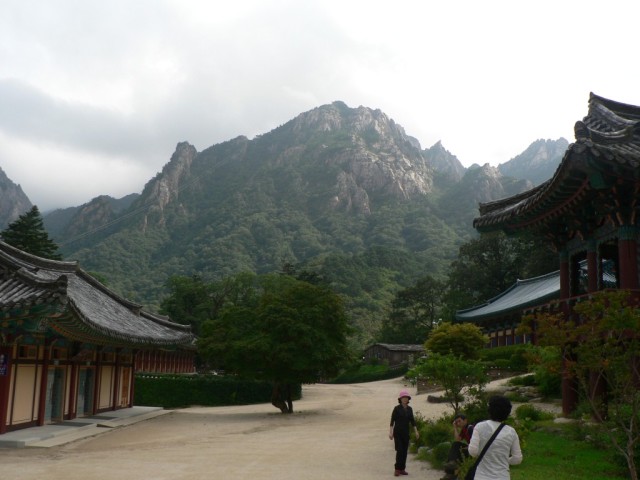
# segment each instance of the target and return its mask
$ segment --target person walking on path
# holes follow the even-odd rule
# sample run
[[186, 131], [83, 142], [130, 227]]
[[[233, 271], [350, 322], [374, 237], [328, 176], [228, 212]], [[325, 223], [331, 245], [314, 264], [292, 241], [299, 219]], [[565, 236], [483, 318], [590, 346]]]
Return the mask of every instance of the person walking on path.
[[[477, 467], [475, 480], [510, 480], [509, 466], [520, 464], [523, 458], [517, 432], [510, 425], [505, 425], [489, 447]], [[501, 423], [507, 420], [512, 408], [511, 402], [505, 396], [494, 396], [489, 399], [488, 406], [489, 420], [478, 423], [474, 428], [468, 450], [470, 455], [474, 457], [478, 456]]]
[[413, 411], [409, 404], [411, 397], [406, 390], [402, 390], [398, 396], [398, 405], [394, 407], [391, 415], [389, 435], [390, 439], [394, 440], [396, 456], [394, 476], [407, 475], [406, 468], [406, 462], [408, 453], [410, 438], [410, 424], [414, 428], [416, 439], [419, 439], [419, 434], [414, 416]]

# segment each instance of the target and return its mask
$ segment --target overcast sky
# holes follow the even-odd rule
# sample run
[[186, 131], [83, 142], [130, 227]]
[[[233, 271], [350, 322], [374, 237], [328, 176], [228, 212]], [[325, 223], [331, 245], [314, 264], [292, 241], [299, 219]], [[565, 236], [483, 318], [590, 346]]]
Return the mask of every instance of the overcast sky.
[[640, 106], [640, 63], [638, 56], [639, 1], [455, 0], [378, 1], [320, 0], [193, 1], [189, 0], [2, 0], [0, 15], [0, 166], [40, 209], [80, 205], [101, 194], [118, 197], [139, 191], [168, 162], [178, 142], [187, 141], [200, 150], [242, 134], [250, 137], [267, 132], [306, 111], [339, 99], [351, 107], [364, 106], [384, 111], [426, 148], [439, 141], [467, 167], [473, 163], [498, 165], [514, 157], [538, 138], [573, 140], [573, 124], [586, 114], [589, 92]]

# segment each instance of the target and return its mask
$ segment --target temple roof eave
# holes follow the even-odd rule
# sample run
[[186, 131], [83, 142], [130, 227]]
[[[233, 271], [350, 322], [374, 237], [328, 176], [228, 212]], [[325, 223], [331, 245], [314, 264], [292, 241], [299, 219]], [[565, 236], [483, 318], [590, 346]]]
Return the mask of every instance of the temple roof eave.
[[575, 123], [576, 142], [569, 145], [560, 164], [551, 179], [535, 188], [517, 195], [479, 205], [480, 216], [474, 219], [473, 227], [482, 232], [502, 230], [508, 233], [524, 229], [532, 229], [550, 217], [549, 212], [570, 213], [574, 205], [583, 198], [587, 191], [596, 190], [613, 177], [622, 178], [628, 182], [636, 182], [640, 180], [640, 108], [608, 100], [591, 93], [589, 113], [583, 120]]
[[545, 303], [555, 298], [559, 295], [560, 288], [559, 271], [555, 271], [541, 276], [523, 280], [519, 280], [508, 289], [483, 304], [457, 311], [455, 317], [455, 322], [475, 322], [490, 318], [494, 319], [520, 313], [527, 308]]
[[140, 305], [122, 298], [80, 269], [75, 262], [62, 262], [39, 259], [0, 242], [0, 266], [5, 267], [0, 273], [0, 317], [15, 326], [22, 323], [21, 318], [40, 319], [37, 328], [48, 328], [72, 339], [106, 345], [120, 346], [193, 348], [195, 337], [190, 326], [178, 324], [165, 317], [144, 311]]

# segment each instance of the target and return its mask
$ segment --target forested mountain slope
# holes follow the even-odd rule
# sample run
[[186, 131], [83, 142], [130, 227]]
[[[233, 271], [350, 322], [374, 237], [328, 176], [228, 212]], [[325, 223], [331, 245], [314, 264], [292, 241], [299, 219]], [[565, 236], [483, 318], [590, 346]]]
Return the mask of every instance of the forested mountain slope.
[[272, 131], [252, 139], [241, 136], [199, 152], [187, 142], [181, 142], [165, 167], [124, 210], [115, 212], [109, 197], [97, 198], [67, 214], [68, 223], [57, 224], [53, 237], [61, 246], [65, 259], [79, 260], [85, 269], [100, 274], [115, 291], [152, 308], [157, 307], [166, 291], [166, 280], [173, 275], [197, 275], [207, 279], [217, 279], [243, 271], [260, 273], [280, 271], [286, 264], [312, 271], [346, 295], [354, 323], [363, 339], [372, 336], [396, 291], [426, 275], [443, 278], [461, 243], [474, 235], [470, 221], [477, 213], [477, 202], [492, 200], [524, 190], [531, 184], [505, 177], [496, 169], [489, 166], [467, 169], [439, 143], [426, 150], [383, 112], [363, 107], [350, 108], [340, 101], [304, 113]]

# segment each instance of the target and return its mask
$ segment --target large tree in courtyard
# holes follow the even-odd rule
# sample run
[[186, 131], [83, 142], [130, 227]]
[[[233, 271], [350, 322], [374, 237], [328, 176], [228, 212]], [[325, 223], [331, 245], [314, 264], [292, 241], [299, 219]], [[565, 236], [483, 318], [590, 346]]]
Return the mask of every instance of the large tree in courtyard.
[[58, 253], [58, 247], [50, 238], [43, 224], [42, 218], [37, 206], [33, 206], [30, 210], [22, 215], [8, 226], [0, 235], [3, 241], [14, 247], [31, 254], [41, 257], [56, 260], [61, 260], [62, 256]]
[[201, 355], [213, 365], [223, 367], [225, 371], [247, 377], [271, 381], [273, 385], [272, 404], [285, 413], [293, 413], [292, 387], [297, 384], [314, 382], [335, 376], [349, 360], [347, 337], [350, 331], [342, 299], [327, 287], [314, 285], [284, 275], [266, 275], [259, 278], [257, 295], [253, 296], [251, 301], [228, 306], [215, 318], [203, 325], [199, 348]]

